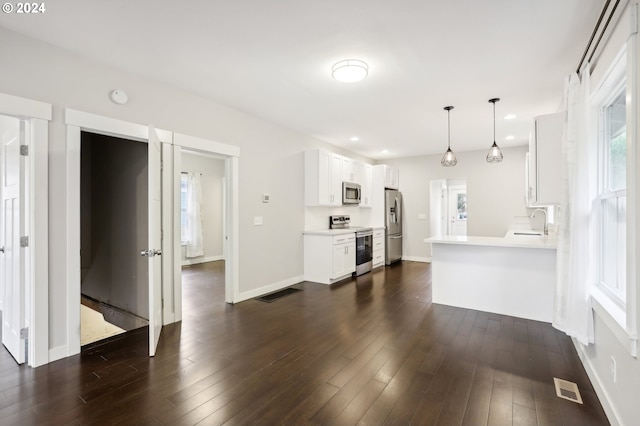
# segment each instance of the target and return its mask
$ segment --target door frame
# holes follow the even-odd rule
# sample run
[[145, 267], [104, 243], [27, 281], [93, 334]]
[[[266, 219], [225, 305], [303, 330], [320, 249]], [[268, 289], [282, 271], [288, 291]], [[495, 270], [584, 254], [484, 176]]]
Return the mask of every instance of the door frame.
[[[162, 220], [163, 234], [162, 243], [163, 259], [174, 259], [163, 263], [162, 270], [162, 292], [164, 301], [163, 326], [182, 319], [180, 263], [176, 263], [180, 252], [174, 248], [179, 247], [180, 231], [179, 214], [175, 215], [175, 190], [179, 191], [179, 173], [176, 175], [175, 151], [184, 148], [225, 157], [225, 188], [227, 200], [225, 214], [227, 218], [225, 229], [226, 240], [225, 299], [228, 303], [234, 303], [239, 292], [239, 251], [238, 247], [239, 235], [239, 202], [238, 189], [239, 147], [224, 144], [156, 128], [156, 132], [162, 144]], [[82, 131], [148, 142], [148, 126], [66, 108], [64, 120], [67, 131], [67, 148], [66, 152], [67, 168], [66, 186], [67, 192], [66, 206], [67, 210], [67, 253], [80, 253], [80, 136]], [[67, 324], [68, 336], [66, 357], [80, 353], [80, 309], [79, 305], [80, 283], [80, 256], [67, 256]], [[77, 303], [78, 309], [72, 308]], [[177, 238], [178, 246], [174, 245]], [[179, 210], [179, 197], [177, 206]]]
[[52, 104], [0, 93], [0, 114], [18, 118], [25, 122], [25, 140], [29, 147], [26, 181], [28, 198], [26, 203], [28, 211], [26, 216], [29, 236], [29, 261], [27, 274], [30, 278], [27, 283], [25, 305], [26, 324], [29, 333], [28, 337], [27, 364], [31, 367], [37, 367], [49, 363], [49, 277], [48, 273], [49, 245], [48, 212], [49, 199], [48, 176], [48, 162], [49, 148], [48, 125], [52, 118]]
[[[82, 131], [98, 134], [117, 137], [147, 143], [149, 139], [149, 126], [143, 125], [66, 108], [65, 117], [67, 148], [66, 152], [67, 168], [66, 182], [67, 188], [67, 227], [67, 283], [67, 357], [80, 353], [81, 348], [80, 337], [80, 304], [81, 282], [80, 239], [81, 234], [80, 219], [80, 201], [81, 135]], [[155, 129], [161, 144], [172, 144], [172, 132], [160, 129]]]
[[[173, 158], [173, 170], [174, 186], [173, 199], [174, 247], [180, 248], [180, 177], [182, 154], [182, 149], [189, 151], [205, 154], [225, 161], [225, 175], [223, 179], [223, 194], [224, 198], [223, 217], [223, 230], [224, 234], [223, 253], [225, 264], [225, 303], [236, 303], [239, 292], [239, 199], [239, 168], [240, 148], [235, 146], [178, 133], [174, 133]], [[180, 321], [182, 313], [182, 282], [180, 249], [175, 249], [174, 254], [173, 277], [173, 299], [175, 303], [175, 321]]]

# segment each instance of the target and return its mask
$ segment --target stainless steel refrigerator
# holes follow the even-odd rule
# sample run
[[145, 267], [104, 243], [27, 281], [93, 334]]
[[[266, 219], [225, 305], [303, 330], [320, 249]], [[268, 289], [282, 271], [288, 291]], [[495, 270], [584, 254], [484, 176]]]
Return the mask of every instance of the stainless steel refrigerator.
[[385, 227], [386, 231], [385, 258], [385, 264], [389, 265], [402, 259], [402, 195], [399, 191], [391, 189], [385, 189]]

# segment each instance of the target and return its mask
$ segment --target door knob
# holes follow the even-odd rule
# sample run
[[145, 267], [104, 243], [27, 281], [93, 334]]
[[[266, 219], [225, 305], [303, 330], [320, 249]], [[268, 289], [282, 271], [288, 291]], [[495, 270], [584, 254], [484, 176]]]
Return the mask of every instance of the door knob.
[[161, 250], [157, 250], [151, 249], [149, 250], [142, 250], [140, 253], [141, 256], [153, 257], [153, 256], [162, 254]]

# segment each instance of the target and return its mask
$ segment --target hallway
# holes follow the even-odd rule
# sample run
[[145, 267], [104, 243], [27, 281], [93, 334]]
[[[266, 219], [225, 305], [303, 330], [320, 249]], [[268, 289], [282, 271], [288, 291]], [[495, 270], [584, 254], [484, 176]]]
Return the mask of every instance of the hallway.
[[[223, 262], [192, 266], [183, 272], [184, 310], [183, 323], [164, 327], [156, 357], [148, 358], [146, 329], [125, 333], [78, 355], [35, 369], [16, 367], [6, 352], [0, 353], [0, 425], [13, 424], [197, 424], [347, 424], [600, 425], [608, 423], [570, 340], [547, 324], [481, 312], [431, 304], [430, 264], [405, 262], [330, 286], [306, 282], [294, 286], [303, 290], [269, 303], [251, 300], [235, 305], [224, 304]], [[555, 397], [552, 376], [578, 383], [585, 405], [580, 405]]]

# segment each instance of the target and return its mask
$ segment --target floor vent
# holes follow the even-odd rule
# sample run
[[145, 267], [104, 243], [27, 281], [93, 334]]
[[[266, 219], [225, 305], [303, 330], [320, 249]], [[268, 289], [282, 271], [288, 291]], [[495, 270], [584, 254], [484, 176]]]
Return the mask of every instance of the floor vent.
[[577, 384], [572, 382], [556, 378], [554, 378], [554, 382], [557, 396], [564, 399], [581, 404], [583, 403]]
[[291, 294], [292, 294], [302, 290], [300, 289], [290, 287], [279, 291], [262, 296], [255, 299], [264, 302], [270, 303], [276, 300]]

